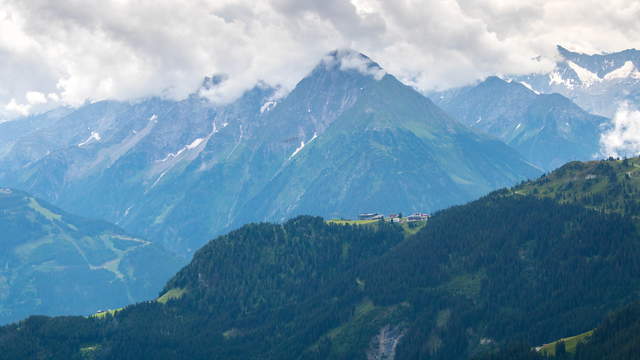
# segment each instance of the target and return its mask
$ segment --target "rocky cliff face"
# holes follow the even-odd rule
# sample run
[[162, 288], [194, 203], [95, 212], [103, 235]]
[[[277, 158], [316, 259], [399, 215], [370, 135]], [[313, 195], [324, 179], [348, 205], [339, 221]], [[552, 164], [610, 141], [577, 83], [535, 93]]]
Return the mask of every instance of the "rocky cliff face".
[[380, 329], [379, 333], [372, 339], [369, 349], [367, 351], [367, 360], [394, 360], [396, 355], [396, 349], [406, 330], [400, 326], [393, 326], [387, 325]]

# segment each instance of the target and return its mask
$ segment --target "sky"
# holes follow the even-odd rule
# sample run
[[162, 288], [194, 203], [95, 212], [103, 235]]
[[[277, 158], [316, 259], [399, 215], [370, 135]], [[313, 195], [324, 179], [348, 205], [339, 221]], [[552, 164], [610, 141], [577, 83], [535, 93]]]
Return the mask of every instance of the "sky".
[[260, 82], [290, 90], [331, 50], [349, 48], [364, 53], [402, 81], [424, 91], [465, 85], [490, 75], [531, 73], [550, 71], [557, 56], [555, 46], [560, 44], [572, 50], [591, 53], [640, 47], [640, 2], [633, 0], [532, 0], [528, 1], [496, 0], [199, 0], [181, 1], [157, 0], [107, 0], [91, 2], [84, 0], [0, 0], [0, 119], [30, 114], [61, 105], [74, 106], [105, 99], [132, 100], [153, 96], [181, 99], [198, 90], [205, 76], [225, 74], [227, 81], [206, 95], [218, 103], [229, 102]]

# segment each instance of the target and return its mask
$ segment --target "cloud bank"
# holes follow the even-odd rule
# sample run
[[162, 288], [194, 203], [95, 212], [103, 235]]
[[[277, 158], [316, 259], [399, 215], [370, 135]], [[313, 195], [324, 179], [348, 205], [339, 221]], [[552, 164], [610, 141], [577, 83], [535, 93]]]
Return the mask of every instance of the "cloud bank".
[[[212, 96], [218, 102], [230, 101], [259, 82], [290, 89], [332, 49], [351, 48], [364, 53], [403, 81], [423, 90], [438, 89], [462, 85], [492, 74], [525, 73], [547, 70], [552, 66], [556, 44], [562, 44], [573, 50], [592, 52], [611, 51], [640, 46], [640, 2], [627, 0], [594, 1], [544, 0], [521, 2], [506, 0], [324, 0], [193, 0], [188, 2], [167, 0], [108, 0], [89, 3], [81, 0], [0, 0], [0, 110], [7, 116], [27, 113], [62, 104], [76, 106], [85, 102], [106, 99], [130, 100], [154, 95], [180, 99], [195, 91], [206, 75], [225, 74], [228, 80], [221, 83]], [[531, 59], [539, 55], [547, 60], [540, 62]]]
[[634, 109], [627, 103], [622, 103], [611, 122], [611, 129], [603, 133], [600, 138], [601, 150], [602, 155], [606, 157], [610, 156], [617, 157], [631, 157], [640, 155], [640, 111]]

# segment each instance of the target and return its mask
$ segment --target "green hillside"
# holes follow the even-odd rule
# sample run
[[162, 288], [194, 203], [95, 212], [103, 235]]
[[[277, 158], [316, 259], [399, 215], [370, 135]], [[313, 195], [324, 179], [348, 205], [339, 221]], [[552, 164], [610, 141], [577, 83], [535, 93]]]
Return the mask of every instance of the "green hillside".
[[636, 219], [640, 216], [640, 158], [631, 158], [623, 160], [615, 160], [583, 162], [571, 162], [548, 174], [534, 181], [525, 183], [512, 189], [515, 194], [526, 194], [553, 199], [561, 203], [572, 203], [609, 213], [616, 213], [630, 216]]
[[122, 306], [132, 302], [154, 298], [162, 284], [178, 267], [180, 263], [178, 259], [147, 241], [130, 235], [114, 225], [105, 222], [86, 219], [65, 212], [23, 192], [3, 187], [0, 191], [0, 313], [0, 323], [6, 324], [34, 314], [58, 315], [65, 314], [90, 314], [100, 310]]

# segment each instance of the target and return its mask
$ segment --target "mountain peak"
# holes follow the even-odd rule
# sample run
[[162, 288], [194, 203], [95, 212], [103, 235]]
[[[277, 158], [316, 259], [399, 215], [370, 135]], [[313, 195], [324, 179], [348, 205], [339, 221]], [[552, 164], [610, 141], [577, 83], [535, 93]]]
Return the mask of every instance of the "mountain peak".
[[481, 84], [496, 85], [502, 85], [507, 84], [507, 81], [499, 77], [495, 76], [490, 76], [486, 78]]
[[356, 71], [364, 75], [371, 76], [376, 80], [381, 80], [386, 75], [386, 71], [377, 63], [373, 61], [367, 56], [361, 53], [351, 49], [337, 49], [325, 55], [318, 66], [313, 71], [332, 71], [336, 70], [343, 71]]
[[563, 57], [565, 57], [576, 54], [577, 53], [575, 53], [560, 45], [556, 45], [556, 48], [559, 54]]
[[488, 89], [492, 89], [494, 91], [512, 91], [516, 94], [520, 94], [520, 96], [527, 96], [529, 97], [534, 96], [535, 92], [531, 89], [525, 85], [520, 82], [511, 80], [507, 81], [499, 77], [495, 76], [489, 76], [475, 88], [484, 91]]

